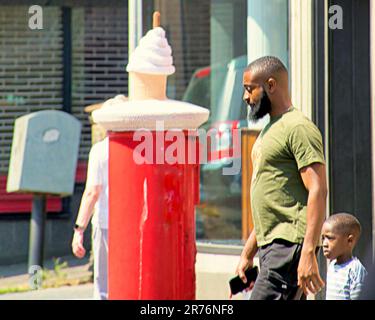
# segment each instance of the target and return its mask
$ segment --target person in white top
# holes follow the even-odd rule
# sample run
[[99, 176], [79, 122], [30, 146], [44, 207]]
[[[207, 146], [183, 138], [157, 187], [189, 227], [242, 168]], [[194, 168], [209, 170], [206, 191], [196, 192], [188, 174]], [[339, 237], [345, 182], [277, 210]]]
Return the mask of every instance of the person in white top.
[[72, 243], [72, 249], [75, 256], [82, 259], [85, 255], [86, 251], [83, 245], [84, 233], [91, 218], [92, 222], [93, 231], [92, 235], [94, 259], [94, 299], [104, 300], [108, 298], [107, 282], [108, 264], [108, 169], [108, 161], [109, 147], [108, 136], [105, 139], [93, 145], [89, 154], [87, 178], [85, 187], [76, 221]]
[[367, 274], [366, 270], [359, 260], [353, 256], [353, 250], [360, 237], [361, 230], [361, 226], [359, 222], [353, 215], [346, 213], [333, 214], [324, 222], [322, 230], [323, 252], [325, 257], [330, 260], [328, 268], [327, 277], [326, 300], [355, 300], [359, 299], [365, 280]]

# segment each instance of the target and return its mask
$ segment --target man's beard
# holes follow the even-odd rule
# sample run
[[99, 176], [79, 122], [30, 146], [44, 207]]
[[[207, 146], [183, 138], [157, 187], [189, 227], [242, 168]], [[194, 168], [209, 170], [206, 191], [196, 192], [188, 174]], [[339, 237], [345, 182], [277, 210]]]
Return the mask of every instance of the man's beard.
[[256, 122], [262, 118], [271, 111], [271, 102], [265, 90], [263, 90], [262, 97], [257, 104], [252, 104], [247, 106], [248, 108], [248, 120], [251, 121]]

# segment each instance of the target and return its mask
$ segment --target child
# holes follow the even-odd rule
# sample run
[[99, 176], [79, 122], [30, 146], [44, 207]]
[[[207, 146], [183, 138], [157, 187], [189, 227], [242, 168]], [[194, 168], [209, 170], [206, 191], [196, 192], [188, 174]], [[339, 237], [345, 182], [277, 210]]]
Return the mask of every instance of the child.
[[345, 213], [341, 213], [330, 216], [323, 225], [322, 231], [323, 251], [325, 257], [330, 260], [327, 273], [327, 283], [326, 300], [353, 300], [358, 299], [364, 282], [364, 279], [367, 274], [366, 270], [358, 259], [352, 255], [353, 250], [360, 236], [361, 228], [359, 221], [352, 215]]

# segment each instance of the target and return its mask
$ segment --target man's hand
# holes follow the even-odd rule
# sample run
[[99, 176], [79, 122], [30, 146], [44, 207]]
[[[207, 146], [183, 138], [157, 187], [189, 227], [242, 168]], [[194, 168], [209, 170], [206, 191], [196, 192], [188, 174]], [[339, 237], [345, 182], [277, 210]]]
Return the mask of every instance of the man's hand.
[[244, 283], [248, 282], [245, 274], [245, 271], [253, 266], [253, 260], [245, 257], [241, 256], [240, 260], [236, 269], [236, 274], [239, 275], [239, 276]]
[[319, 292], [324, 286], [324, 282], [321, 278], [319, 272], [316, 256], [314, 252], [307, 253], [302, 250], [301, 257], [299, 262], [298, 271], [298, 284], [303, 290], [306, 296], [310, 293], [315, 294]]
[[82, 258], [85, 256], [86, 252], [85, 248], [83, 246], [84, 232], [81, 230], [75, 230], [74, 233], [72, 244], [72, 250], [74, 254], [77, 258]]
[[[245, 271], [253, 266], [253, 259], [246, 258], [242, 256], [241, 257], [235, 272], [241, 279], [245, 284], [247, 281], [246, 274], [245, 276]], [[245, 289], [246, 292], [250, 290], [254, 287], [255, 282], [254, 281], [250, 283], [249, 287]], [[229, 297], [230, 299], [232, 298], [232, 294], [231, 292]]]
[[[258, 250], [257, 245], [255, 230], [253, 229], [248, 238], [242, 251], [240, 258], [240, 260], [237, 266], [236, 271], [235, 273], [239, 276], [244, 283], [248, 282], [245, 274], [245, 271], [253, 266], [253, 258]], [[254, 282], [251, 282], [248, 289], [246, 289], [246, 291], [250, 290], [254, 287]], [[233, 295], [230, 295], [230, 299], [231, 297]]]

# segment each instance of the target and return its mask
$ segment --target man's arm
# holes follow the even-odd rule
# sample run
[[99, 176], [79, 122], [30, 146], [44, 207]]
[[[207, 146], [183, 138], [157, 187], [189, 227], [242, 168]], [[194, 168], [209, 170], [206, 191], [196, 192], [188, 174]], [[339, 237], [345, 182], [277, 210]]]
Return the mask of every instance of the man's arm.
[[101, 185], [98, 186], [90, 186], [85, 188], [85, 189], [82, 197], [78, 215], [75, 223], [83, 228], [79, 230], [75, 230], [72, 243], [72, 249], [74, 254], [79, 258], [85, 257], [86, 250], [83, 246], [83, 235], [86, 228], [92, 216], [95, 204], [99, 197], [102, 187]]
[[306, 295], [310, 292], [314, 294], [318, 293], [324, 285], [324, 283], [320, 276], [315, 252], [321, 233], [321, 229], [325, 219], [326, 199], [327, 194], [326, 173], [325, 165], [320, 163], [315, 163], [301, 169], [300, 172], [303, 182], [308, 192], [307, 215], [307, 221], [306, 232], [302, 249], [301, 256], [298, 268], [298, 285], [302, 287]]
[[236, 272], [245, 284], [247, 281], [247, 279], [245, 275], [245, 271], [253, 266], [253, 259], [258, 249], [257, 244], [255, 232], [254, 228], [246, 242], [241, 254], [239, 263], [237, 267]]

